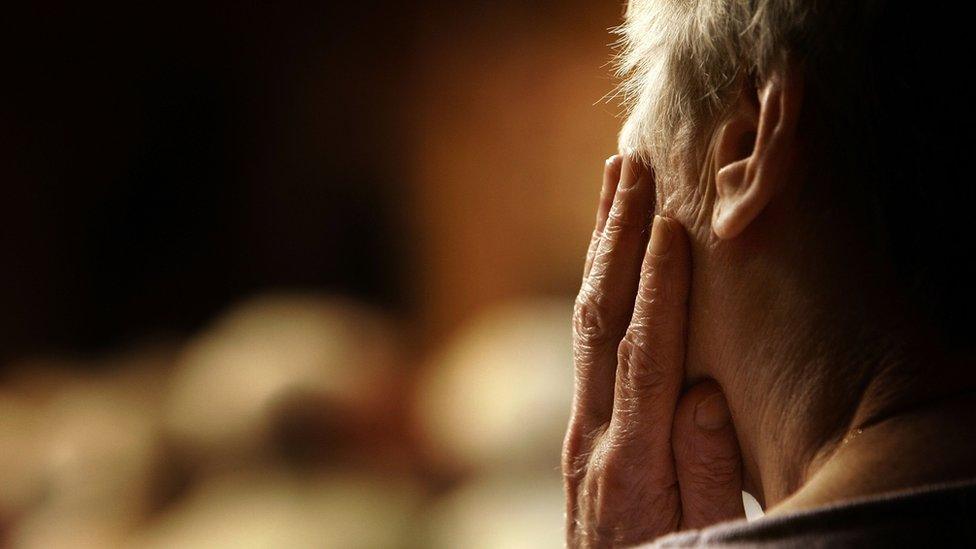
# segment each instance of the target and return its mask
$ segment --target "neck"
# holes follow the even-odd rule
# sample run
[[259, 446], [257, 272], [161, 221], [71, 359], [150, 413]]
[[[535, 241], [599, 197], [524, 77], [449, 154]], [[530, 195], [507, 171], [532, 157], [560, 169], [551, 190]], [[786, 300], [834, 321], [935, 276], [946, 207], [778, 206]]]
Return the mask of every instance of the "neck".
[[930, 349], [885, 347], [885, 352], [863, 340], [856, 354], [817, 349], [815, 357], [766, 371], [779, 373], [742, 394], [749, 401], [739, 404], [745, 456], [752, 458], [753, 487], [763, 504], [775, 514], [934, 483], [976, 477], [976, 442], [966, 430], [976, 419], [976, 382], [966, 361], [946, 359]]
[[[976, 388], [970, 375], [950, 375], [933, 383], [927, 383], [916, 392], [894, 394], [882, 378], [870, 386], [862, 401], [851, 427], [839, 443], [824, 447], [808, 465], [810, 476], [797, 491], [771, 509], [772, 515], [822, 506], [826, 504], [935, 484], [976, 478], [976, 445], [969, 428], [976, 419]], [[928, 364], [935, 367], [942, 366], [941, 372], [967, 372], [969, 368], [945, 368], [945, 364]]]
[[[722, 386], [731, 409], [743, 457], [746, 488], [768, 509], [796, 509], [929, 483], [976, 476], [976, 439], [958, 431], [976, 416], [974, 400], [959, 395], [976, 390], [972, 357], [948, 357], [933, 343], [939, 339], [916, 322], [920, 317], [909, 302], [898, 299], [905, 294], [893, 273], [878, 267], [890, 264], [882, 249], [854, 239], [864, 231], [840, 214], [817, 226], [817, 231], [783, 230], [795, 221], [797, 209], [769, 207], [750, 234], [733, 242], [720, 242], [696, 258], [695, 296], [702, 301], [688, 331], [695, 344], [688, 358], [690, 379], [712, 377]], [[932, 459], [932, 444], [937, 444], [940, 460]]]

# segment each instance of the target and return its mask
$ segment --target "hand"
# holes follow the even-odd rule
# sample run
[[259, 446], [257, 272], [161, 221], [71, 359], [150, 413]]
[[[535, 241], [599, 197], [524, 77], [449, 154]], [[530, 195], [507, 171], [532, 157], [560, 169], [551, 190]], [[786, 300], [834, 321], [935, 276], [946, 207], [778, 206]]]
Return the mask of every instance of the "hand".
[[567, 542], [570, 547], [607, 547], [638, 544], [680, 529], [699, 528], [724, 520], [745, 517], [741, 496], [741, 459], [729, 411], [722, 392], [714, 382], [704, 382], [681, 394], [684, 377], [685, 336], [691, 260], [688, 239], [682, 226], [672, 219], [654, 217], [652, 235], [647, 235], [654, 202], [654, 184], [652, 172], [631, 157], [612, 156], [607, 162], [595, 229], [586, 260], [583, 280], [574, 315], [575, 393], [572, 414], [563, 449], [563, 469], [567, 498]]

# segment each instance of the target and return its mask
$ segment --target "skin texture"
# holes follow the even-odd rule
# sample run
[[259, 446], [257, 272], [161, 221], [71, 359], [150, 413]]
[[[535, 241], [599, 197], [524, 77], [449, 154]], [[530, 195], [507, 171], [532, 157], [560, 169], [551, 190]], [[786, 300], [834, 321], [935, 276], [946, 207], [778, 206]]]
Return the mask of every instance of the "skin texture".
[[[811, 185], [828, 185], [819, 175], [830, 169], [806, 156], [808, 145], [801, 124], [805, 96], [802, 70], [787, 63], [758, 88], [745, 87], [729, 113], [706, 139], [708, 146], [700, 164], [687, 155], [684, 166], [658, 185], [658, 199], [667, 214], [688, 226], [696, 275], [691, 290], [686, 360], [687, 382], [710, 377], [721, 386], [732, 410], [744, 462], [744, 485], [771, 512], [801, 508], [933, 482], [976, 476], [973, 466], [938, 469], [915, 442], [927, 432], [950, 432], [958, 417], [928, 413], [975, 389], [970, 357], [951, 357], [931, 343], [937, 340], [903, 300], [889, 260], [867, 236], [857, 216], [868, 209], [841, 184], [836, 193], [854, 206], [829, 216], [812, 209], [804, 191]], [[909, 474], [878, 476], [877, 452], [903, 457]], [[954, 437], [960, 443], [940, 449], [943, 455], [972, 456], [974, 442]], [[884, 431], [872, 447], [859, 440], [843, 443], [853, 431]], [[923, 413], [926, 425], [897, 419]], [[825, 496], [791, 498], [800, 492]]]
[[[971, 356], [957, 356], [937, 347], [933, 334], [903, 298], [891, 264], [856, 217], [868, 207], [841, 182], [834, 188], [820, 176], [831, 168], [813, 160], [802, 124], [805, 102], [803, 71], [787, 63], [756, 88], [746, 85], [726, 116], [701, 136], [701, 154], [690, 150], [676, 158], [649, 160], [662, 169], [650, 170], [638, 158], [649, 158], [646, 150], [609, 160], [574, 320], [576, 393], [562, 458], [567, 496], [567, 542], [571, 547], [624, 546], [650, 540], [675, 530], [702, 527], [743, 515], [739, 490], [745, 488], [773, 515], [928, 484], [976, 477], [976, 440], [965, 430], [976, 418], [976, 381]], [[705, 402], [715, 405], [711, 417], [731, 417], [731, 423], [707, 430], [694, 422]], [[812, 208], [807, 190], [817, 184], [823, 196], [843, 196], [842, 208]], [[656, 210], [653, 233], [646, 231]], [[923, 217], [905, 223], [926, 223]]]
[[636, 544], [682, 528], [695, 528], [743, 516], [740, 459], [728, 408], [719, 388], [712, 383], [703, 383], [682, 395], [687, 301], [690, 284], [690, 248], [683, 228], [673, 220], [657, 217], [648, 238], [654, 183], [652, 173], [632, 155], [608, 159], [596, 224], [584, 270], [584, 279], [574, 315], [576, 386], [573, 413], [564, 446], [563, 467], [567, 492], [567, 541], [571, 547], [604, 547]]

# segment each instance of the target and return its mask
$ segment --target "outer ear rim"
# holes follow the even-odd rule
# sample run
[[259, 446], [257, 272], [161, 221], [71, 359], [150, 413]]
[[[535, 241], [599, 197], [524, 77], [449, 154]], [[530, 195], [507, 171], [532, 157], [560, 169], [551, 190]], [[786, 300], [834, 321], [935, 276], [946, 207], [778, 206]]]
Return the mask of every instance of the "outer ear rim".
[[[774, 72], [760, 91], [760, 106], [755, 140], [752, 152], [746, 157], [719, 167], [715, 175], [716, 197], [713, 207], [712, 224], [713, 233], [720, 239], [729, 240], [739, 236], [760, 214], [767, 206], [777, 191], [784, 170], [777, 169], [777, 158], [781, 164], [786, 152], [787, 142], [795, 134], [801, 109], [803, 86], [801, 73], [788, 64], [783, 70]], [[729, 189], [738, 190], [732, 193], [722, 192]], [[726, 131], [728, 125], [723, 125], [722, 132]]]

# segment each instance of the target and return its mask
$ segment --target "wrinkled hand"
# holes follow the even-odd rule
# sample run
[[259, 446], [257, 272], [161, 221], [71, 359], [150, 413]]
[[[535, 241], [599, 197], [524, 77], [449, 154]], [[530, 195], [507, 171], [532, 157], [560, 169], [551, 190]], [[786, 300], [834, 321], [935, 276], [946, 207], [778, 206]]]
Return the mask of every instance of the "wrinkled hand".
[[585, 264], [583, 281], [574, 316], [575, 394], [571, 418], [563, 449], [563, 469], [567, 498], [567, 542], [570, 547], [608, 547], [638, 544], [677, 530], [703, 527], [717, 522], [745, 516], [741, 496], [741, 459], [723, 392], [712, 382], [701, 383], [682, 394], [687, 306], [690, 278], [690, 248], [683, 226], [671, 219], [655, 217], [650, 238], [647, 231], [654, 208], [653, 173], [634, 159], [615, 156], [607, 161], [596, 225]]

